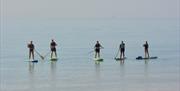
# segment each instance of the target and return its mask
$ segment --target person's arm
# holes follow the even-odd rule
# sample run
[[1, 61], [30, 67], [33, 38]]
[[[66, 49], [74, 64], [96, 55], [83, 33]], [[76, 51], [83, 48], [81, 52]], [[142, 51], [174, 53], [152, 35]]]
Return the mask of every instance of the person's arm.
[[145, 47], [145, 44], [143, 44], [143, 47]]

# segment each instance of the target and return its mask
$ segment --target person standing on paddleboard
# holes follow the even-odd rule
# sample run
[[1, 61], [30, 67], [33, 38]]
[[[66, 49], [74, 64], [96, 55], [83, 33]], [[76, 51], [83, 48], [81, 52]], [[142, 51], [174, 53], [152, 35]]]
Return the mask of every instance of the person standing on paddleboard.
[[29, 59], [31, 59], [31, 56], [34, 61], [34, 51], [35, 47], [33, 43], [33, 41], [29, 41], [31, 42], [26, 46], [29, 48]]
[[99, 42], [98, 40], [94, 47], [95, 51], [95, 58], [97, 58], [97, 54], [99, 59], [100, 57], [100, 49], [103, 48]]
[[[120, 51], [120, 59], [124, 59], [125, 57], [125, 43], [122, 41], [119, 47]], [[123, 57], [122, 58], [122, 56], [123, 56]]]
[[146, 41], [144, 45], [143, 45], [145, 53], [145, 58], [149, 58], [149, 50], [148, 52], [149, 45], [147, 41]]
[[56, 42], [52, 39], [51, 44], [50, 42], [51, 54], [51, 59], [53, 57], [53, 53], [55, 53], [55, 57], [57, 58], [56, 47], [57, 46]]

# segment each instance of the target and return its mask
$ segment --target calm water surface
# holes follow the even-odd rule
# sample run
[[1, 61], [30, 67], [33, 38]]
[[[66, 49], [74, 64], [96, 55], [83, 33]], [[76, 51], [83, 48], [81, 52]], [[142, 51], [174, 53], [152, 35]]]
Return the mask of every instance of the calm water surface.
[[[1, 30], [1, 50], [0, 73], [0, 90], [3, 91], [180, 91], [180, 57], [179, 38], [180, 30], [179, 21], [175, 19], [41, 19], [7, 19], [3, 26], [3, 30]], [[45, 60], [41, 60], [38, 55], [34, 56], [40, 61], [37, 63], [28, 63], [28, 50], [26, 46], [29, 41], [33, 40], [37, 50], [44, 56], [49, 50], [49, 44], [52, 38], [54, 38], [58, 44], [58, 54], [59, 60], [56, 62], [49, 61], [49, 56], [47, 56]], [[99, 40], [103, 47], [102, 52], [103, 62], [97, 63], [93, 60], [93, 53], [88, 53], [92, 50], [96, 40]], [[155, 60], [144, 60], [138, 61], [134, 59], [138, 56], [144, 56], [142, 44], [147, 40], [150, 45], [150, 56], [158, 56], [159, 58]], [[127, 58], [124, 62], [116, 61], [114, 60], [119, 44], [123, 39], [126, 44], [126, 54]]]

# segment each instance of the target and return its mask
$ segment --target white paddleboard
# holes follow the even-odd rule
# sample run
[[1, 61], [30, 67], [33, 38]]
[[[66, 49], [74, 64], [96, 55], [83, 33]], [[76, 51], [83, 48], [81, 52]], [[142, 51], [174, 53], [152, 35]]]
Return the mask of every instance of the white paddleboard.
[[124, 58], [113, 58], [117, 61], [128, 59], [126, 57]]
[[103, 59], [101, 58], [94, 58], [94, 61], [103, 61]]
[[50, 58], [51, 61], [57, 61], [59, 59], [57, 58]]

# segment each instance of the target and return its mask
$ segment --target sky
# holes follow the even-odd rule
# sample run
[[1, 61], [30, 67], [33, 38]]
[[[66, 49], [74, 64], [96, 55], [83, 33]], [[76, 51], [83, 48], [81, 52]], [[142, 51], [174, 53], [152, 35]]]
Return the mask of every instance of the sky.
[[40, 18], [44, 17], [53, 18], [102, 18], [106, 17], [121, 18], [179, 18], [180, 16], [180, 0], [1, 0], [1, 15], [3, 15], [9, 17], [23, 17]]

